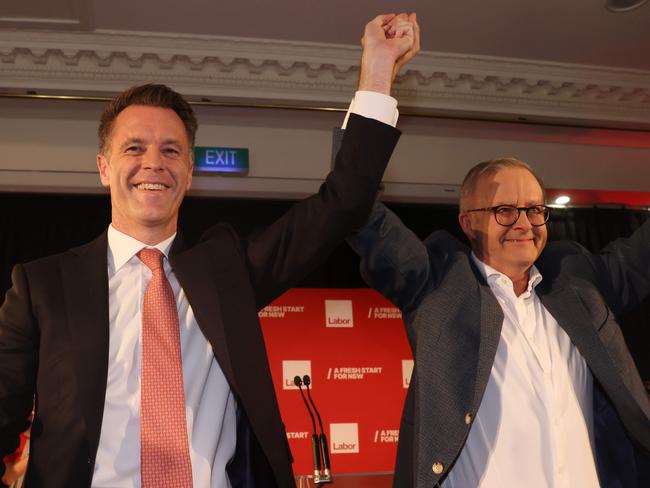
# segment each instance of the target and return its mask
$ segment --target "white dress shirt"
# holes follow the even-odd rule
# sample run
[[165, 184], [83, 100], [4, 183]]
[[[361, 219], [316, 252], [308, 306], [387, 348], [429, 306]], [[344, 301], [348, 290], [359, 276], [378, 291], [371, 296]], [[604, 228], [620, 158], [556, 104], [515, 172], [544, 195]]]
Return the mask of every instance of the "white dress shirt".
[[504, 313], [503, 326], [494, 362], [483, 398], [465, 444], [457, 461], [442, 484], [444, 488], [492, 487], [497, 488], [590, 488], [599, 486], [593, 451], [593, 380], [586, 363], [568, 336], [542, 304], [534, 289], [543, 279], [536, 267], [531, 267], [527, 290], [517, 298], [511, 279], [478, 260], [473, 254], [473, 259], [485, 277]]
[[221, 369], [215, 359], [210, 345], [200, 330], [188, 301], [166, 258], [175, 235], [154, 246], [148, 246], [117, 230], [111, 225], [108, 230], [109, 326], [109, 363], [103, 420], [92, 485], [95, 488], [137, 488], [141, 486], [140, 475], [140, 383], [141, 357], [141, 319], [144, 291], [152, 275], [150, 271], [135, 254], [144, 247], [155, 247], [165, 254], [164, 269], [173, 291], [178, 307], [187, 426], [194, 487], [224, 488], [230, 486], [224, 467], [234, 454], [236, 439], [236, 402]]
[[[226, 379], [213, 354], [212, 348], [200, 330], [186, 296], [171, 268], [167, 256], [175, 235], [154, 246], [148, 246], [117, 230], [111, 225], [108, 230], [109, 329], [109, 358], [107, 384], [102, 425], [92, 484], [92, 488], [137, 488], [141, 487], [140, 470], [140, 380], [141, 358], [141, 319], [144, 291], [153, 273], [135, 255], [144, 247], [158, 248], [165, 255], [164, 269], [173, 291], [178, 309], [187, 425], [193, 480], [195, 488], [224, 488], [230, 486], [225, 467], [235, 452], [237, 405]], [[357, 91], [345, 119], [343, 129], [351, 112], [394, 126], [398, 120], [397, 102], [394, 98], [373, 92]]]

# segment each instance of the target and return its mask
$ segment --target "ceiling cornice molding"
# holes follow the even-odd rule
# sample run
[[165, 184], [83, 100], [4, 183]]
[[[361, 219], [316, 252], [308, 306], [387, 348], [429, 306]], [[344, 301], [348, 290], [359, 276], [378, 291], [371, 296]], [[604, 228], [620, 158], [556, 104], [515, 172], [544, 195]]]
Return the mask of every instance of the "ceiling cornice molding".
[[[187, 96], [222, 101], [251, 101], [300, 105], [307, 102], [324, 106], [343, 106], [347, 104], [358, 77], [359, 48], [354, 46], [260, 39], [106, 31], [86, 32], [33, 31], [2, 29], [0, 33], [0, 90], [96, 94], [115, 93], [133, 84], [152, 81], [164, 81]], [[650, 128], [650, 71], [446, 53], [422, 52], [395, 83], [395, 95], [409, 111], [432, 114], [579, 123], [625, 127]]]

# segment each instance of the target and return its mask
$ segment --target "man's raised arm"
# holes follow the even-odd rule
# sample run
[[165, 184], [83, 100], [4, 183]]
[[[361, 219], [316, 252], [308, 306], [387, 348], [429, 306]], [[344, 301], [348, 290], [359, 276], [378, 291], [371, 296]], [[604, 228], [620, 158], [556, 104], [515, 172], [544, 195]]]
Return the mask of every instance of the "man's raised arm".
[[[332, 171], [318, 193], [296, 204], [279, 220], [243, 243], [243, 250], [259, 307], [263, 306], [300, 280], [328, 255], [347, 235], [364, 223], [368, 216], [386, 166], [400, 133], [394, 129], [396, 101], [388, 95], [395, 76], [400, 67], [419, 51], [419, 31], [414, 14], [390, 14], [377, 16], [365, 26], [362, 42], [363, 48], [358, 91], [351, 106], [349, 123]], [[377, 100], [374, 96], [389, 104], [388, 119], [377, 112]]]

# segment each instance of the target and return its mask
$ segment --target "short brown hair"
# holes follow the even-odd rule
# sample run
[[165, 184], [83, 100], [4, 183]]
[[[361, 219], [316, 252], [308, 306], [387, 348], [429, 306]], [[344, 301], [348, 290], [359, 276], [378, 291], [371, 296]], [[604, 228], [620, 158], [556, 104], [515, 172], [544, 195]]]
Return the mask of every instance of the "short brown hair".
[[106, 106], [101, 116], [98, 132], [100, 153], [106, 156], [110, 148], [110, 137], [114, 121], [121, 111], [131, 105], [142, 105], [169, 108], [177, 114], [185, 127], [190, 145], [190, 153], [194, 152], [195, 136], [198, 125], [192, 109], [188, 102], [178, 93], [163, 84], [146, 84], [144, 85], [134, 86], [119, 94], [110, 102]]
[[527, 170], [535, 177], [541, 188], [545, 200], [545, 190], [543, 182], [535, 173], [530, 165], [514, 157], [502, 157], [479, 163], [469, 170], [461, 185], [460, 192], [460, 212], [466, 210], [465, 205], [468, 198], [474, 191], [477, 183], [481, 176], [487, 174], [492, 174], [508, 168], [519, 168]]

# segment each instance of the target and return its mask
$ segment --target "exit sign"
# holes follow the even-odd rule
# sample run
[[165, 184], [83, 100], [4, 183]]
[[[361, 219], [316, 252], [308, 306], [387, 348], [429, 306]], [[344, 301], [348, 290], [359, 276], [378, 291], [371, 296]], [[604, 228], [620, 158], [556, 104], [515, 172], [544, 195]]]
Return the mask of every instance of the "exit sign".
[[249, 148], [206, 147], [202, 146], [196, 146], [194, 150], [194, 173], [230, 173], [236, 175], [246, 175], [249, 170]]

